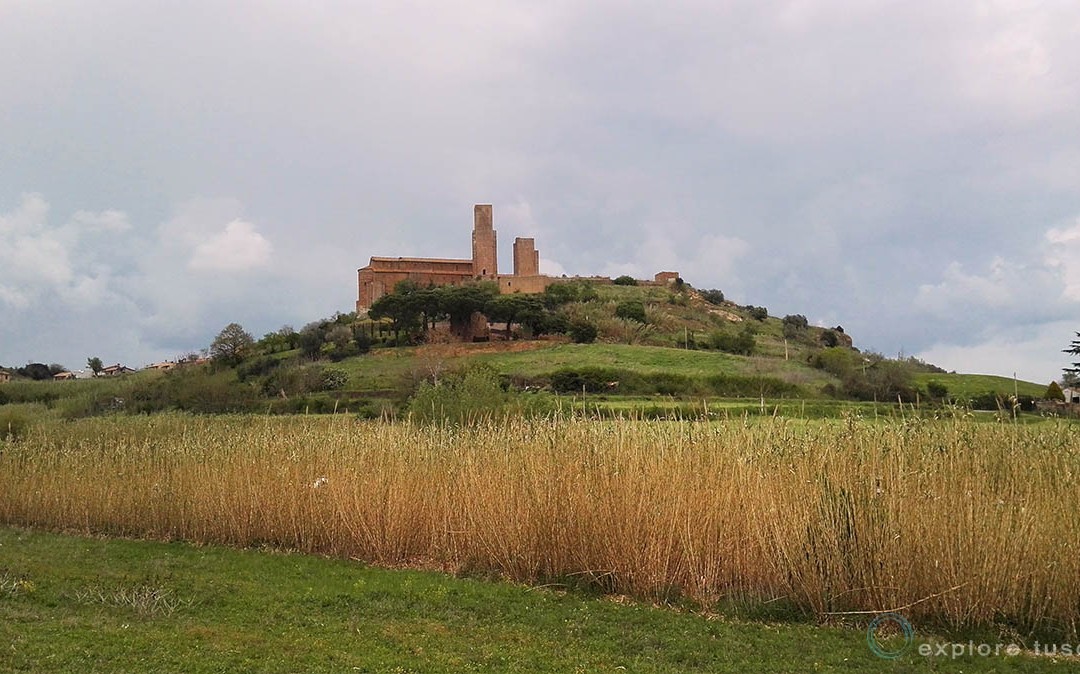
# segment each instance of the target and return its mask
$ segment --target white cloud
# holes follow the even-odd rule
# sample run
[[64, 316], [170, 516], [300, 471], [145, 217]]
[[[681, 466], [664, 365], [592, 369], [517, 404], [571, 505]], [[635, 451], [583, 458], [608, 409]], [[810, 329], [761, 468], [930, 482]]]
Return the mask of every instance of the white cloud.
[[241, 220], [232, 220], [222, 231], [196, 246], [188, 266], [194, 270], [237, 272], [246, 271], [266, 266], [270, 262], [272, 247], [269, 241], [258, 232], [252, 223]]
[[0, 284], [0, 302], [4, 303], [11, 309], [26, 309], [30, 304], [30, 298], [24, 293], [16, 289]]
[[1041, 383], [1060, 378], [1063, 368], [1069, 365], [1068, 356], [1062, 353], [1062, 349], [1067, 347], [1077, 328], [1076, 323], [1069, 321], [1058, 321], [1038, 326], [1017, 328], [970, 345], [939, 343], [922, 350], [916, 355], [926, 361], [950, 370], [972, 373], [993, 374], [1008, 376], [1015, 372], [1020, 379]]
[[1080, 221], [1079, 217], [1071, 225], [1049, 229], [1028, 254], [1020, 254], [1017, 261], [995, 256], [985, 273], [968, 273], [956, 261], [947, 267], [939, 283], [920, 286], [914, 301], [915, 308], [938, 319], [935, 327], [953, 326], [940, 332], [948, 333], [918, 355], [924, 359], [947, 368], [961, 371], [1006, 374], [1016, 371], [1025, 379], [1042, 382], [1058, 377], [1067, 362], [1061, 351], [1077, 328], [1075, 321], [1063, 319], [1075, 316], [1080, 306], [1080, 281], [1074, 273], [1080, 266]]
[[1046, 235], [1046, 248], [1044, 259], [1046, 265], [1058, 273], [1064, 297], [1075, 302], [1080, 302], [1080, 216], [1071, 226], [1049, 230]]
[[86, 228], [91, 231], [124, 232], [132, 228], [127, 215], [124, 211], [112, 210], [107, 210], [99, 213], [84, 211], [78, 211], [72, 216], [71, 221], [73, 225]]
[[[40, 194], [26, 194], [15, 211], [0, 215], [0, 302], [12, 309], [25, 309], [34, 302], [44, 298], [51, 302], [63, 302], [71, 306], [96, 306], [114, 296], [111, 286], [112, 264], [130, 255], [126, 246], [113, 237], [130, 229], [126, 214], [120, 211], [108, 210], [97, 214], [79, 210], [64, 225], [54, 226], [48, 222], [49, 204]], [[99, 241], [101, 234], [109, 238]]]
[[920, 285], [914, 301], [916, 308], [935, 314], [940, 317], [946, 317], [961, 307], [979, 306], [998, 309], [1014, 306], [1027, 295], [1024, 279], [1028, 270], [1025, 266], [1011, 263], [999, 256], [994, 258], [985, 274], [967, 273], [960, 262], [953, 262], [944, 271], [940, 283]]
[[70, 238], [61, 230], [49, 227], [47, 221], [49, 206], [39, 194], [23, 195], [20, 205], [14, 211], [0, 216], [0, 287], [6, 288], [0, 295], [0, 300], [14, 308], [23, 308], [42, 291], [65, 285], [73, 275], [69, 258]]
[[543, 258], [540, 258], [539, 265], [539, 269], [541, 274], [552, 276], [561, 276], [569, 274], [564, 267], [555, 261]]
[[[366, 3], [232, 5], [196, 0], [162, 14], [136, 2], [106, 13], [74, 3], [1, 3], [0, 40], [24, 58], [0, 62], [0, 215], [0, 247], [0, 311], [35, 306], [52, 292], [77, 305], [129, 301], [124, 312], [97, 312], [103, 334], [129, 319], [130, 343], [203, 339], [208, 327], [233, 312], [279, 324], [347, 309], [355, 293], [355, 270], [370, 254], [467, 255], [469, 208], [474, 201], [494, 202], [505, 260], [512, 237], [535, 235], [547, 272], [652, 274], [666, 268], [745, 301], [845, 325], [857, 340], [888, 352], [940, 343], [971, 344], [1000, 329], [1079, 314], [1080, 286], [1066, 275], [1080, 266], [1065, 223], [1080, 202], [1080, 50], [1075, 48], [1080, 4], [1031, 0], [940, 1], [768, 0], [746, 2], [619, 3], [448, 3], [433, 9], [403, 2], [373, 13]], [[248, 213], [237, 202], [191, 205], [192, 194], [242, 194]], [[49, 194], [62, 226], [47, 226], [45, 200], [18, 196], [31, 188]], [[32, 335], [20, 342], [21, 354], [42, 347]], [[272, 303], [258, 302], [272, 287], [283, 288]], [[250, 230], [227, 231], [234, 220], [255, 224]], [[1059, 229], [1043, 241], [1043, 223]], [[200, 47], [160, 50], [160, 43]], [[320, 222], [316, 238], [304, 226]]]
[[[741, 238], [717, 234], [710, 234], [697, 238], [687, 237], [689, 231], [682, 227], [666, 226], [660, 228], [650, 227], [651, 231], [643, 245], [639, 247], [634, 267], [643, 278], [650, 278], [659, 271], [677, 271], [686, 279], [711, 279], [715, 282], [723, 283], [734, 277], [735, 263], [750, 250], [750, 245]], [[609, 269], [616, 270], [620, 265], [613, 265]]]
[[111, 282], [110, 272], [106, 269], [98, 271], [96, 275], [82, 275], [75, 279], [68, 290], [64, 293], [63, 298], [68, 304], [78, 306], [96, 306], [115, 296], [110, 288]]
[[984, 273], [966, 273], [962, 264], [954, 261], [943, 271], [941, 282], [921, 285], [914, 299], [915, 309], [941, 317], [949, 317], [959, 312], [969, 314], [974, 309], [987, 309], [1002, 312], [1000, 323], [1008, 324], [1011, 319], [1041, 311], [1059, 311], [1080, 300], [1080, 277], [1075, 272], [1080, 266], [1080, 217], [1072, 226], [1048, 229], [1035, 251], [1018, 261], [995, 255]]

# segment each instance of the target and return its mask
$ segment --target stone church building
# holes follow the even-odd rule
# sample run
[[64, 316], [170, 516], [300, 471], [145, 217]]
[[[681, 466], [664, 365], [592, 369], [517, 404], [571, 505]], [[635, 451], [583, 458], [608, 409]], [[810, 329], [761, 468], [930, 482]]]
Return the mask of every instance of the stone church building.
[[[500, 274], [498, 270], [497, 233], [493, 227], [492, 204], [479, 204], [474, 206], [474, 226], [472, 234], [472, 259], [417, 258], [413, 257], [372, 257], [368, 265], [358, 270], [358, 299], [356, 305], [357, 312], [364, 312], [378, 299], [393, 290], [396, 284], [404, 280], [410, 280], [422, 286], [444, 286], [484, 280], [496, 282], [503, 294], [516, 292], [531, 293], [543, 292], [550, 284], [570, 279], [543, 275], [539, 272], [539, 255], [533, 238], [515, 238], [513, 246], [513, 274]], [[678, 277], [677, 272], [660, 272], [652, 283], [665, 285]], [[613, 283], [609, 277], [573, 277], [600, 283]]]

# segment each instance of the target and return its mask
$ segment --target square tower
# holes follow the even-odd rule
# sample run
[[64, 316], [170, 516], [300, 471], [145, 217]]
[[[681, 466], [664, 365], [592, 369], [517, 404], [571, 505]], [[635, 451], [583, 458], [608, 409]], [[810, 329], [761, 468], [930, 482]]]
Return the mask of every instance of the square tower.
[[535, 247], [535, 242], [533, 238], [526, 238], [516, 237], [513, 246], [513, 261], [514, 269], [513, 274], [516, 276], [539, 276], [539, 257], [538, 252]]
[[474, 208], [474, 229], [472, 234], [473, 268], [474, 276], [486, 279], [494, 279], [497, 275], [497, 241], [496, 232], [493, 228], [492, 205], [488, 204], [476, 204]]

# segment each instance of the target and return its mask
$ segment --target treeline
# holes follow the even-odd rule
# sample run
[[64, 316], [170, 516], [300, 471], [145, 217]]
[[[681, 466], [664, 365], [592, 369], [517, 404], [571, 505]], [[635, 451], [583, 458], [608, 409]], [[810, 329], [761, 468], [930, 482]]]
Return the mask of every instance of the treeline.
[[616, 368], [598, 367], [563, 368], [543, 377], [524, 378], [514, 383], [521, 387], [544, 387], [558, 393], [580, 393], [634, 395], [661, 395], [683, 397], [787, 397], [803, 393], [798, 386], [774, 377], [753, 375], [720, 374], [695, 376], [666, 372], [640, 372]]
[[451, 333], [461, 338], [471, 338], [476, 319], [482, 315], [493, 322], [504, 323], [508, 335], [516, 325], [532, 337], [550, 334], [567, 334], [576, 342], [585, 343], [594, 341], [598, 333], [595, 324], [579, 319], [573, 319], [560, 309], [571, 302], [584, 302], [597, 298], [596, 290], [589, 284], [582, 282], [555, 283], [539, 294], [501, 294], [495, 282], [480, 282], [454, 286], [424, 287], [407, 280], [399, 283], [392, 292], [381, 297], [373, 303], [367, 314], [374, 320], [389, 320], [392, 331], [399, 342], [414, 342], [442, 322], [448, 322]]
[[35, 362], [11, 370], [16, 376], [38, 381], [47, 380], [51, 380], [57, 374], [67, 371], [66, 367], [57, 363], [49, 364]]

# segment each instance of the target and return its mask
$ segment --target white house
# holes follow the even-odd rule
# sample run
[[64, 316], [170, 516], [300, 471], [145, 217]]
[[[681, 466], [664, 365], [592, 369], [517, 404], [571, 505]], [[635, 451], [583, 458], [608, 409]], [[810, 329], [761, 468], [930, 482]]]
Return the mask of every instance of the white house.
[[1067, 387], [1063, 389], [1064, 398], [1066, 403], [1080, 404], [1080, 387]]

